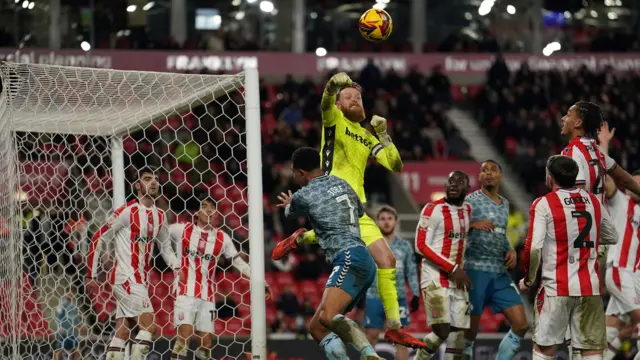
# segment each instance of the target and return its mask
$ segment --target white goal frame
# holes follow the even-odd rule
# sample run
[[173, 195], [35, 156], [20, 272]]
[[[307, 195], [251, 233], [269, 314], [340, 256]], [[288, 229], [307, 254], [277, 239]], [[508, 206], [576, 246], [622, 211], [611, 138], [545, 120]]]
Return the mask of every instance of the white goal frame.
[[[73, 131], [73, 126], [82, 126], [86, 132], [82, 135], [99, 135], [111, 137], [110, 152], [112, 165], [111, 172], [113, 187], [113, 210], [125, 204], [125, 186], [126, 182], [124, 163], [123, 136], [134, 126], [146, 126], [188, 109], [191, 103], [199, 101], [206, 103], [234, 88], [244, 88], [246, 132], [248, 207], [249, 254], [251, 274], [250, 285], [250, 312], [251, 324], [250, 335], [252, 360], [266, 359], [267, 338], [266, 327], [264, 240], [264, 227], [263, 212], [261, 123], [259, 89], [259, 74], [257, 68], [246, 68], [242, 73], [231, 75], [214, 87], [208, 87], [198, 91], [176, 104], [158, 104], [157, 109], [143, 111], [136, 110], [131, 114], [134, 121], [118, 129], [112, 124], [98, 123], [95, 127], [90, 124], [61, 124], [47, 118], [45, 113], [35, 119], [30, 118], [29, 122], [23, 121], [9, 110], [11, 137], [16, 132], [54, 133], [61, 134], [78, 134], [78, 130]], [[4, 105], [8, 104], [11, 91], [9, 85], [13, 79], [9, 76], [2, 79], [3, 93], [0, 98], [5, 100]], [[22, 248], [22, 232], [12, 229], [18, 249]], [[141, 71], [128, 71], [106, 70], [121, 73], [137, 73], [142, 77], [153, 73]], [[43, 68], [62, 68], [57, 66], [41, 65], [28, 65]], [[14, 171], [18, 173], [17, 156], [14, 152]], [[21, 303], [11, 307], [21, 312]], [[11, 340], [19, 341], [19, 335], [14, 335]], [[85, 68], [76, 68], [80, 71], [89, 71]], [[23, 280], [14, 278], [17, 284]], [[0, 128], [4, 128], [5, 124], [0, 124]], [[13, 226], [19, 225], [12, 221]]]

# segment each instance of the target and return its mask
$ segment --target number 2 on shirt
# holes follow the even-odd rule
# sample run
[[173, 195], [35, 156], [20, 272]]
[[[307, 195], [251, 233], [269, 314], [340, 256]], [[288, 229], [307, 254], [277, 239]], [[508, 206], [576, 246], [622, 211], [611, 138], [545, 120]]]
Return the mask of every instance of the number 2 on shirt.
[[572, 211], [571, 213], [573, 218], [579, 219], [582, 218], [586, 219], [586, 224], [583, 226], [574, 242], [574, 248], [586, 248], [591, 249], [595, 247], [595, 243], [592, 241], [585, 240], [588, 235], [589, 235], [591, 228], [593, 224], [593, 220], [591, 214], [586, 211]]

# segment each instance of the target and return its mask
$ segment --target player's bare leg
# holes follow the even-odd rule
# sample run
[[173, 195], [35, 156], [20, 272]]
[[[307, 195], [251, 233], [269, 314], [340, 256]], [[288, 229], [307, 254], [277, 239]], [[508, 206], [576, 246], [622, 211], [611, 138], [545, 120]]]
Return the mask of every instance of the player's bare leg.
[[173, 348], [172, 353], [172, 358], [177, 359], [183, 359], [186, 357], [188, 350], [188, 344], [194, 333], [193, 325], [188, 324], [182, 324], [178, 326], [177, 333], [176, 341]]
[[153, 335], [155, 331], [154, 319], [154, 315], [151, 313], [144, 313], [138, 317], [138, 321], [139, 331], [135, 339], [133, 344], [132, 351], [131, 360], [144, 360], [150, 351], [153, 339]]
[[316, 313], [318, 320], [322, 325], [335, 333], [344, 341], [353, 345], [360, 354], [362, 358], [367, 360], [382, 359], [376, 353], [357, 323], [343, 315], [344, 311], [354, 299], [345, 291], [335, 286], [326, 288], [320, 305]]
[[[389, 328], [385, 334], [385, 340], [391, 343], [413, 348], [424, 348], [425, 344], [414, 337], [402, 328], [400, 317], [397, 291], [396, 284], [396, 265], [395, 258], [386, 241], [381, 238], [367, 247], [374, 260], [378, 268], [377, 273], [379, 295], [382, 301]], [[318, 243], [314, 231], [307, 231], [304, 229], [299, 229], [287, 238], [277, 244], [272, 253], [272, 258], [277, 261], [296, 249], [302, 244]]]
[[377, 266], [377, 283], [379, 295], [382, 301], [387, 322], [388, 329], [385, 334], [385, 340], [391, 343], [413, 348], [424, 348], [425, 344], [414, 337], [402, 328], [400, 317], [398, 298], [396, 283], [396, 260], [387, 242], [382, 238], [368, 245], [368, 249], [374, 260]]
[[511, 360], [519, 350], [521, 341], [527, 332], [529, 327], [526, 317], [525, 310], [523, 305], [515, 305], [503, 310], [503, 313], [511, 325], [511, 329], [501, 342], [499, 346], [498, 354], [495, 360]]
[[447, 345], [446, 352], [444, 358], [446, 360], [462, 360], [462, 352], [464, 345], [464, 330], [455, 327], [451, 327], [449, 323], [445, 323], [441, 324], [432, 324], [432, 333], [425, 336], [424, 341], [426, 345], [426, 349], [421, 349], [416, 353], [415, 360], [430, 360], [438, 350], [442, 343], [446, 343]]
[[63, 349], [56, 349], [55, 351], [54, 349], [53, 360], [59, 360], [63, 357], [62, 356]]
[[195, 354], [195, 360], [208, 360], [212, 359], [211, 353], [213, 346], [213, 334], [205, 332], [196, 332], [197, 337], [200, 339], [199, 346]]
[[121, 318], [117, 318], [115, 326], [116, 331], [107, 349], [107, 353], [106, 360], [124, 360], [125, 350], [126, 344], [130, 337], [130, 330], [135, 324], [134, 319]]
[[481, 315], [470, 315], [470, 328], [466, 330], [464, 335], [465, 341], [465, 345], [463, 351], [463, 359], [467, 360], [472, 357], [473, 349], [473, 344], [478, 333], [481, 320]]

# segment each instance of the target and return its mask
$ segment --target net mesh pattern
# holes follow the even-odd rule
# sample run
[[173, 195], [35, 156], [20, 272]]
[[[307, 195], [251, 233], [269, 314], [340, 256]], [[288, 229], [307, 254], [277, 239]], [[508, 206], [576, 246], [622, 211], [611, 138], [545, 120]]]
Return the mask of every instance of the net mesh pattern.
[[[165, 212], [169, 224], [194, 222], [202, 199], [208, 197], [217, 202], [216, 228], [229, 234], [237, 250], [248, 261], [246, 146], [243, 74], [221, 76], [140, 72], [9, 63], [0, 63], [1, 86], [0, 101], [0, 354], [3, 358], [20, 359], [33, 355], [51, 358], [65, 340], [70, 341], [86, 359], [102, 359], [114, 330], [116, 304], [108, 278], [114, 264], [114, 241], [105, 241], [100, 261], [100, 289], [90, 294], [84, 288], [91, 238], [107, 220], [115, 207], [114, 192], [115, 182], [111, 144], [114, 139], [121, 139], [124, 156], [125, 197], [127, 201], [135, 200], [138, 169], [147, 166], [156, 167], [161, 190], [155, 204]], [[213, 359], [242, 359], [250, 350], [250, 283], [224, 257], [220, 257], [215, 274], [216, 308]], [[155, 315], [156, 337], [148, 359], [170, 358], [176, 331], [174, 324], [174, 275], [162, 258], [156, 245], [148, 275], [149, 294]]]

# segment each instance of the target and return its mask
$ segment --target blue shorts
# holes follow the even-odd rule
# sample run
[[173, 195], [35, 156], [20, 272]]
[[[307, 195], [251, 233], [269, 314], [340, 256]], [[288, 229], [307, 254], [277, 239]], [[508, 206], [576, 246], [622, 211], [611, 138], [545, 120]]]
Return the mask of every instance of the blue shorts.
[[334, 259], [332, 263], [333, 269], [326, 284], [326, 288], [335, 287], [342, 289], [352, 297], [352, 301], [346, 308], [345, 313], [349, 312], [360, 302], [375, 279], [377, 267], [367, 248], [363, 246], [350, 248], [339, 253]]
[[77, 348], [78, 346], [78, 341], [75, 335], [72, 335], [64, 337], [59, 333], [57, 333], [56, 336], [57, 349], [71, 350]]
[[[381, 299], [378, 297], [366, 297], [365, 314], [365, 328], [378, 329], [384, 329], [386, 317]], [[409, 311], [407, 303], [407, 299], [400, 298], [398, 299], [401, 322], [403, 326], [407, 326], [410, 322], [409, 315]]]
[[472, 287], [469, 291], [469, 298], [472, 306], [471, 315], [481, 315], [486, 306], [491, 306], [493, 313], [502, 313], [504, 310], [517, 305], [523, 305], [522, 300], [515, 284], [509, 275], [505, 273], [494, 273], [469, 269], [465, 271], [470, 278], [472, 283]]

